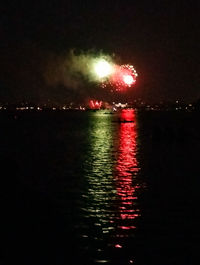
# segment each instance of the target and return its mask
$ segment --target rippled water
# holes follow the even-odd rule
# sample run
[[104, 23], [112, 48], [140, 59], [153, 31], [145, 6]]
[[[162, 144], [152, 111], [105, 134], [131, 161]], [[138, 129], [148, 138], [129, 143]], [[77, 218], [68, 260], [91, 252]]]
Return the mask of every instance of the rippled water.
[[[135, 114], [133, 110], [125, 110], [121, 113], [120, 120], [123, 122], [119, 122], [117, 117], [110, 115], [105, 116], [103, 112], [94, 113], [90, 118], [90, 130], [88, 136], [90, 140], [84, 163], [84, 176], [88, 183], [88, 189], [83, 191], [82, 195], [84, 202], [84, 207], [81, 208], [84, 218], [89, 219], [90, 225], [83, 230], [84, 234], [80, 235], [86, 240], [82, 242], [84, 249], [87, 245], [88, 239], [91, 241], [90, 252], [93, 248], [94, 261], [98, 263], [109, 262], [113, 262], [112, 258], [116, 264], [122, 261], [112, 255], [109, 255], [109, 252], [115, 252], [119, 249], [124, 248], [126, 243], [126, 238], [130, 238], [134, 236], [134, 231], [137, 225], [135, 221], [140, 215], [140, 210], [137, 201], [137, 197], [142, 188], [143, 189], [141, 181], [138, 176], [139, 169], [139, 164], [137, 160], [137, 128]], [[128, 261], [132, 262], [132, 255], [126, 256], [124, 262]], [[85, 226], [85, 221], [82, 225]], [[130, 122], [124, 122], [125, 118], [125, 120]]]
[[17, 263], [35, 265], [86, 264], [99, 264], [126, 265], [130, 264], [145, 265], [194, 264], [192, 254], [198, 248], [192, 243], [196, 236], [197, 221], [195, 217], [197, 206], [199, 176], [198, 155], [200, 144], [199, 134], [200, 130], [199, 126], [196, 122], [198, 114], [192, 113], [170, 113], [160, 112], [138, 113], [133, 110], [124, 110], [119, 113], [112, 114], [105, 111], [75, 112], [37, 112], [9, 113], [1, 114], [0, 118], [3, 130], [0, 131], [1, 161], [2, 172], [6, 172], [1, 179], [1, 204], [2, 214], [1, 233], [4, 244], [2, 250], [2, 263], [9, 264]]

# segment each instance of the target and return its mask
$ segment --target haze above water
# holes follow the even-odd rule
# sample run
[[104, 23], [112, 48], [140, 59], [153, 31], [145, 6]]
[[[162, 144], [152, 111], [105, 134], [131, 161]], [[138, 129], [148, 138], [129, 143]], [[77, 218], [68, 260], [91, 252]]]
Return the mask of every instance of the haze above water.
[[69, 112], [1, 112], [0, 117], [2, 128], [0, 135], [2, 176], [1, 177], [1, 206], [2, 210], [1, 231], [3, 244], [1, 261], [5, 264], [19, 263], [26, 264], [103, 264], [139, 264], [144, 265], [193, 264], [193, 257], [197, 250], [197, 246], [193, 242], [196, 236], [197, 221], [195, 217], [197, 213], [199, 165], [200, 127], [197, 121], [199, 114], [195, 112], [144, 112], [138, 113], [132, 110], [124, 110], [119, 113], [113, 114], [107, 111]]

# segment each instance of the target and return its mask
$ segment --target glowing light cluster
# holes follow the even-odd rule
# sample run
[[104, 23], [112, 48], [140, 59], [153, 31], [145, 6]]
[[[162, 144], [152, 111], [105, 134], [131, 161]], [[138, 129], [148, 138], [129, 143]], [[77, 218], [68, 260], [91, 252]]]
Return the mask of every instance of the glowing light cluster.
[[130, 85], [132, 85], [134, 82], [134, 80], [132, 76], [130, 75], [124, 75], [123, 79], [125, 83], [125, 84]]
[[132, 65], [127, 64], [125, 65], [117, 66], [115, 67], [115, 71], [111, 77], [110, 80], [110, 84], [112, 88], [114, 88], [115, 91], [122, 91], [132, 86], [136, 83], [137, 74], [136, 71]]
[[91, 100], [90, 99], [89, 104], [90, 109], [100, 109], [102, 105], [102, 101], [95, 100]]
[[110, 75], [112, 72], [113, 71], [112, 66], [110, 63], [103, 59], [101, 59], [95, 63], [94, 68], [95, 72], [99, 78], [104, 78]]
[[129, 64], [120, 65], [114, 64], [110, 58], [102, 57], [98, 58], [93, 61], [93, 69], [92, 67], [93, 74], [97, 82], [101, 81], [100, 82], [102, 87], [111, 87], [111, 91], [125, 91], [126, 89], [131, 87], [136, 83], [137, 73], [133, 66]]

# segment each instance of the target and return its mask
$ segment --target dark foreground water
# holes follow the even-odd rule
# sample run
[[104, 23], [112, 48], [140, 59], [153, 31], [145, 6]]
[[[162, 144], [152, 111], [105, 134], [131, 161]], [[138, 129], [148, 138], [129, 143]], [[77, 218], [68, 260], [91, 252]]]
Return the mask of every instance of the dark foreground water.
[[200, 169], [199, 164], [200, 136], [199, 113], [169, 112], [149, 112], [137, 113], [129, 110], [116, 114], [111, 114], [105, 111], [85, 112], [5, 112], [0, 112], [0, 155], [1, 177], [0, 182], [1, 216], [0, 231], [1, 249], [0, 264], [52, 265], [69, 264], [103, 264], [124, 265], [128, 264], [147, 265], [181, 265], [198, 264], [195, 258], [199, 248], [195, 240], [199, 238], [197, 216], [199, 209], [198, 200]]

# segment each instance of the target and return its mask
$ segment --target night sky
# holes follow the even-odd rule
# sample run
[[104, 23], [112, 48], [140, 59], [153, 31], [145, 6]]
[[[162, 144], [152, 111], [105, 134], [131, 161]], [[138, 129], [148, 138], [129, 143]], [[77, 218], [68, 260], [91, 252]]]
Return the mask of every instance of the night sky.
[[134, 65], [139, 75], [136, 86], [126, 94], [129, 99], [140, 97], [151, 102], [181, 99], [187, 101], [194, 101], [200, 98], [200, 54], [199, 50], [200, 34], [199, 11], [200, 4], [196, 1], [175, 0], [131, 1], [66, 1], [62, 0], [58, 1], [45, 0], [37, 1], [23, 1], [12, 0], [1, 3], [0, 34], [0, 102], [6, 101], [11, 103], [19, 101], [44, 102], [48, 100], [58, 102], [77, 100], [102, 95], [108, 99], [112, 97], [109, 92], [101, 91], [98, 87], [83, 80], [76, 88], [58, 82], [51, 84], [47, 81], [48, 70], [50, 66], [52, 75], [56, 75], [58, 71], [60, 62], [71, 49], [81, 53], [91, 51], [114, 55], [123, 63], [130, 63]]

